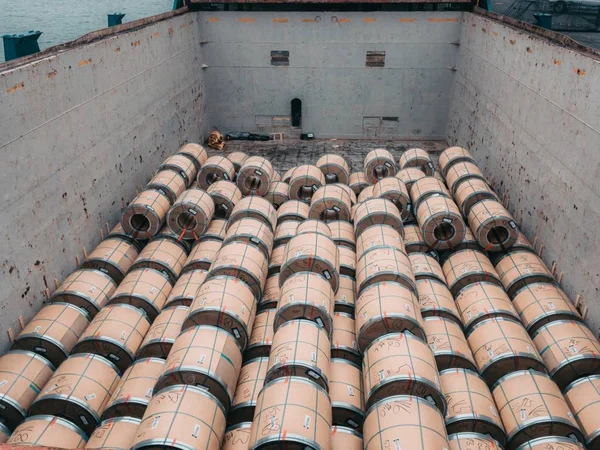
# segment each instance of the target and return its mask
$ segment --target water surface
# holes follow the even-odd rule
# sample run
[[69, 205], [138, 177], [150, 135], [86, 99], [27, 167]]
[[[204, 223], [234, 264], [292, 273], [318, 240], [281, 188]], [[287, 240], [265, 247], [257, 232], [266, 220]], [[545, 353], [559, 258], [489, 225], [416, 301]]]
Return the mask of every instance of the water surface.
[[[26, 32], [30, 30], [38, 30], [43, 32], [38, 41], [42, 50], [49, 47], [72, 40], [89, 32], [107, 27], [107, 14], [114, 12], [126, 13], [123, 23], [172, 10], [173, 0], [0, 0], [0, 35]], [[4, 62], [4, 48], [0, 42], [0, 62]]]

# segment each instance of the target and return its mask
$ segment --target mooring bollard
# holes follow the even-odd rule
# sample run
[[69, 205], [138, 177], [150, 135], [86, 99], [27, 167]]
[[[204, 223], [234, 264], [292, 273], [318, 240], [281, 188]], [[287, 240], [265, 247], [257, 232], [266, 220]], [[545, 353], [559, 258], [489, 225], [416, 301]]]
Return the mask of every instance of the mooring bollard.
[[124, 13], [115, 13], [117, 12], [108, 14], [108, 27], [112, 27], [113, 26], [122, 24], [122, 20], [125, 15]]
[[12, 60], [18, 58], [39, 52], [40, 50], [37, 40], [42, 33], [41, 31], [31, 31], [21, 34], [10, 34], [2, 35], [3, 39], [5, 58], [6, 61]]

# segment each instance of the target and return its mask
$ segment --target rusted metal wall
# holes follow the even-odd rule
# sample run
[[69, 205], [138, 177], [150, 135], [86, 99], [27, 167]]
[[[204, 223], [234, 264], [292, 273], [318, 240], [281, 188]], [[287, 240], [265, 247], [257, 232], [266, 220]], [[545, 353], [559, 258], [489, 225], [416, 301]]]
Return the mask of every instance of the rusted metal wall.
[[204, 86], [200, 66], [202, 62], [197, 20], [195, 14], [184, 14], [157, 21], [149, 19], [118, 28], [119, 33], [99, 40], [93, 35], [83, 39], [84, 44], [62, 46], [59, 52], [48, 51], [24, 65], [13, 63], [0, 68], [0, 228], [2, 232], [0, 243], [2, 286], [0, 293], [0, 347], [6, 347], [8, 327], [19, 332], [18, 319], [21, 314], [26, 321], [40, 308], [46, 288], [53, 290], [56, 278], [59, 282], [76, 268], [76, 256], [82, 257], [83, 249], [91, 250], [100, 240], [100, 228], [106, 221], [115, 226], [123, 205], [134, 197], [137, 188], [144, 185], [163, 158], [172, 153], [184, 142], [201, 140], [204, 109]]
[[[584, 306], [589, 308], [588, 321], [598, 335], [600, 324], [600, 235], [597, 228], [600, 223], [600, 62], [594, 54], [586, 55], [552, 43], [547, 40], [475, 14], [465, 14], [448, 130], [449, 142], [469, 147], [485, 173], [502, 195], [510, 197], [510, 209], [520, 221], [526, 234], [539, 250], [543, 245], [542, 256], [548, 265], [557, 264], [557, 276], [563, 273], [563, 286], [574, 300], [580, 294]], [[546, 32], [547, 37], [552, 38], [552, 32]]]
[[[318, 138], [400, 137], [422, 139], [445, 139], [449, 107], [459, 40], [461, 12], [216, 12], [199, 12], [203, 40], [208, 41], [203, 46], [203, 54], [208, 67], [205, 71], [206, 82], [211, 88], [207, 93], [207, 126], [224, 130], [265, 131], [289, 131], [291, 102], [295, 97], [302, 101], [302, 131], [315, 133]], [[369, 52], [377, 52], [369, 66]]]

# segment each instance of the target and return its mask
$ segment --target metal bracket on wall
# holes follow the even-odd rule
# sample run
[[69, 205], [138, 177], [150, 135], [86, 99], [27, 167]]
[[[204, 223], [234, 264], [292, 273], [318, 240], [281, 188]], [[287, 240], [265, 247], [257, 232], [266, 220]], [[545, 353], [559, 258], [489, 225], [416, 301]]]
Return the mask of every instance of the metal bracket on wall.
[[539, 249], [536, 249], [538, 241], [538, 234], [534, 235], [534, 239], [532, 245], [534, 250], [541, 259], [543, 254], [543, 253], [545, 246], [542, 242]]
[[502, 201], [503, 206], [508, 210], [509, 209], [510, 201], [510, 196], [507, 191], [505, 191]]
[[583, 319], [585, 320], [588, 312], [588, 307], [583, 300], [583, 297], [579, 293], [576, 297], [576, 298], [574, 303], [575, 307], [580, 314]]

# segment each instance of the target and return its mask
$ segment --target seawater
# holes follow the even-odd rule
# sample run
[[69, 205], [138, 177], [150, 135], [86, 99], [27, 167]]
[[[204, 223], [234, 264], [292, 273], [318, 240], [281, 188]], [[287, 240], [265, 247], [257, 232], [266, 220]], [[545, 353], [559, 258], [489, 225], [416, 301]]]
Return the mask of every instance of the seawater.
[[[73, 40], [89, 32], [107, 27], [107, 14], [115, 12], [126, 13], [123, 23], [158, 14], [171, 10], [173, 5], [173, 0], [29, 0], [0, 0], [0, 36], [7, 34], [17, 34], [32, 30], [38, 30], [43, 32], [38, 41], [41, 50], [59, 44]], [[0, 43], [0, 62], [4, 62], [4, 48]]]

